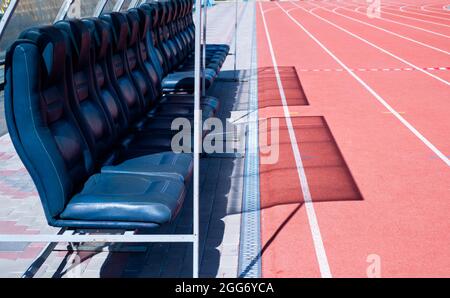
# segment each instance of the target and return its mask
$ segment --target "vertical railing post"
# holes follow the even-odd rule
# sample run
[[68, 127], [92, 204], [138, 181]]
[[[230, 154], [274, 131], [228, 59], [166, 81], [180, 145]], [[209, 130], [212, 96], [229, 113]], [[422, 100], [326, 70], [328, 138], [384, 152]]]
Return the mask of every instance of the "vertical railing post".
[[200, 138], [201, 113], [200, 108], [200, 62], [201, 44], [200, 46], [201, 36], [201, 11], [202, 9], [201, 0], [196, 0], [195, 5], [195, 69], [194, 73], [195, 77], [194, 84], [194, 162], [193, 185], [193, 233], [194, 237], [193, 246], [193, 277], [198, 279], [199, 271], [199, 172]]
[[96, 8], [95, 8], [93, 16], [95, 17], [99, 17], [102, 12], [108, 1], [109, 0], [100, 0], [97, 4]]
[[121, 10], [119, 9], [121, 9], [123, 5], [125, 0], [118, 0], [115, 4], [112, 10], [112, 11], [117, 12]]
[[235, 22], [234, 27], [235, 31], [234, 46], [234, 79], [237, 80], [237, 38], [238, 20], [238, 0], [235, 0]]
[[5, 12], [0, 21], [0, 40], [3, 35], [4, 31], [12, 16], [16, 7], [19, 2], [19, 0], [12, 0], [9, 4]]
[[59, 21], [64, 19], [65, 18], [70, 7], [74, 1], [75, 0], [65, 0], [61, 6], [59, 11], [58, 12], [57, 16], [55, 18], [54, 23], [58, 22]]
[[141, 1], [137, 0], [133, 0], [133, 2], [132, 0], [128, 8], [129, 9], [136, 7], [139, 3]]
[[205, 74], [206, 66], [206, 43], [207, 23], [207, 11], [208, 9], [207, 4], [207, 0], [203, 0], [204, 9], [204, 13], [202, 10], [203, 16], [203, 39], [202, 44], [203, 42], [202, 59], [202, 96], [206, 96], [206, 72]]

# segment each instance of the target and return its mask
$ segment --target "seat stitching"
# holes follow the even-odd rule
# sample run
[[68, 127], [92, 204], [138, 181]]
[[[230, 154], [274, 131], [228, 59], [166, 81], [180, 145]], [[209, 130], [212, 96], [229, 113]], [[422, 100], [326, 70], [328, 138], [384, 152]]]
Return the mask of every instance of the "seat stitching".
[[161, 192], [165, 192], [168, 188], [169, 186], [169, 182], [167, 181], [165, 181], [163, 186], [161, 190]]
[[[48, 156], [51, 163], [56, 173], [56, 175], [58, 179], [59, 185], [61, 189], [63, 194], [65, 195], [65, 193], [59, 174], [53, 161], [50, 155], [45, 146], [36, 129], [35, 122], [35, 121], [31, 107], [31, 90], [29, 84], [29, 80], [27, 80], [27, 87], [29, 99], [29, 107], [31, 118], [33, 125], [33, 129], [35, 132], [37, 137]], [[25, 58], [26, 74], [29, 78], [28, 60], [27, 56], [25, 54], [25, 50], [20, 47], [18, 48], [22, 51]]]

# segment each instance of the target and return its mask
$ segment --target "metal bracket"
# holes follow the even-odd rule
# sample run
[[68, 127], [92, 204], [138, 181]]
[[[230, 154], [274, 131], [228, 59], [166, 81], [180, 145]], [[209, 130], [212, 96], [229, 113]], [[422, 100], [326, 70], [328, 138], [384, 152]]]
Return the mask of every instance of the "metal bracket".
[[55, 18], [54, 23], [55, 23], [62, 20], [66, 17], [67, 13], [70, 8], [70, 7], [74, 1], [75, 0], [65, 0], [60, 8], [56, 17]]
[[206, 153], [204, 154], [204, 158], [228, 158], [233, 159], [244, 158], [244, 154], [242, 153], [236, 152], [232, 153], [228, 153], [224, 152], [226, 153]]
[[140, 0], [133, 0], [129, 5], [128, 9], [130, 9], [136, 7], [140, 2]]
[[99, 17], [102, 12], [108, 1], [109, 0], [100, 0], [97, 4], [96, 8], [95, 8], [93, 16], [95, 17]]
[[12, 0], [9, 4], [4, 14], [0, 20], [0, 40], [3, 35], [4, 31], [12, 16], [19, 2], [19, 0]]
[[112, 10], [112, 11], [117, 12], [121, 10], [119, 9], [121, 9], [123, 5], [125, 0], [118, 0], [115, 4]]

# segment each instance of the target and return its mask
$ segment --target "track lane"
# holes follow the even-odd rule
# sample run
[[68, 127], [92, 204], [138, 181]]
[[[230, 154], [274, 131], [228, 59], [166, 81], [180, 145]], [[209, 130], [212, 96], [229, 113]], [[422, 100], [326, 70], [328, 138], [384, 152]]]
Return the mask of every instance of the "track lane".
[[[416, 128], [442, 152], [450, 152], [450, 141], [446, 136], [445, 132], [450, 131], [450, 123], [448, 119], [448, 108], [449, 86], [436, 79], [418, 71], [402, 72], [378, 72], [366, 71], [359, 74], [363, 80], [367, 81], [383, 98], [387, 98], [389, 102], [396, 110], [406, 113], [406, 118]], [[405, 67], [404, 63], [395, 58], [378, 51], [378, 49], [350, 35], [350, 31], [345, 32], [338, 28], [332, 26], [334, 23], [320, 16], [319, 18], [312, 13], [302, 9], [296, 2], [288, 3], [301, 9], [288, 12], [297, 20], [303, 19], [315, 27], [310, 30], [314, 34], [352, 69], [364, 68], [369, 69], [374, 67], [378, 68]], [[433, 102], [433, 104], [424, 106], [422, 102]], [[422, 116], [426, 110], [427, 117]], [[428, 121], [431, 117], [435, 121]]]
[[[414, 26], [423, 28], [431, 31], [438, 32], [442, 34], [449, 35], [450, 33], [450, 28], [445, 25], [432, 22], [425, 20], [407, 16], [393, 13], [388, 11], [382, 10], [381, 13], [382, 18], [386, 18], [387, 19], [392, 20]], [[367, 6], [363, 5], [356, 5], [355, 11], [365, 13], [367, 10]]]
[[[346, 30], [367, 42], [373, 44], [373, 46], [384, 50], [395, 59], [401, 60], [411, 67], [426, 68], [431, 65], [444, 66], [450, 65], [450, 58], [448, 53], [443, 53], [414, 42], [400, 38], [400, 37], [388, 34], [385, 32], [358, 22], [344, 17], [324, 8], [320, 5], [316, 5], [316, 9], [311, 10], [312, 15], [317, 15]], [[442, 79], [442, 82], [449, 86], [450, 78], [450, 72], [431, 73], [431, 71], [424, 71], [423, 74], [432, 75], [436, 79]], [[441, 43], [446, 44], [445, 41]], [[297, 5], [302, 6], [295, 3]]]
[[450, 11], [446, 10], [443, 9], [444, 4], [439, 4], [435, 5], [431, 4], [429, 5], [423, 5], [421, 6], [421, 10], [425, 11], [436, 12], [444, 13], [448, 15], [450, 15]]
[[[437, 28], [431, 24], [421, 22], [420, 20], [416, 20], [408, 18], [404, 18], [393, 15], [389, 13], [383, 12], [378, 19], [383, 20], [386, 22], [397, 24], [410, 28], [440, 36], [444, 36], [446, 37], [450, 36], [448, 30], [442, 27]], [[367, 8], [366, 4], [350, 3], [341, 1], [337, 1], [341, 6], [345, 7], [350, 10], [354, 11], [363, 15], [367, 15]]]
[[322, 2], [321, 5], [327, 5], [325, 7], [332, 10], [338, 14], [344, 15], [357, 21], [363, 22], [369, 25], [377, 27], [392, 32], [389, 34], [398, 34], [405, 38], [409, 38], [444, 51], [450, 51], [450, 36], [440, 35], [412, 27], [408, 27], [399, 23], [394, 23], [382, 18], [368, 18], [366, 14], [360, 13], [339, 4], [330, 3], [326, 2]]
[[426, 12], [414, 8], [409, 5], [397, 5], [393, 6], [395, 7], [400, 11], [409, 13], [414, 14], [419, 16], [423, 16], [427, 19], [432, 19], [441, 20], [444, 24], [449, 24], [449, 19], [442, 15], [442, 14]]
[[[262, 70], [266, 68], [273, 68], [273, 65], [259, 5], [257, 2], [257, 32], [258, 54], [258, 94], [260, 105], [259, 115], [260, 127], [260, 147], [264, 149], [266, 137], [262, 126], [265, 120], [275, 117], [279, 118], [280, 133], [279, 138], [280, 153], [278, 161], [274, 164], [260, 164], [261, 235], [262, 257], [262, 277], [320, 277], [321, 275], [316, 258], [313, 241], [309, 227], [308, 217], [303, 204], [304, 199], [302, 194], [299, 180], [297, 175], [294, 156], [286, 126], [281, 99], [275, 78], [265, 78]], [[278, 8], [267, 3], [261, 3], [267, 18], [273, 16], [279, 19], [281, 24], [288, 23]], [[291, 257], [285, 257], [293, 253], [296, 255]]]
[[445, 18], [441, 17], [429, 16], [425, 14], [414, 12], [409, 11], [402, 9], [402, 8], [395, 5], [383, 4], [382, 2], [381, 9], [383, 11], [385, 11], [394, 14], [424, 21], [437, 25], [447, 27], [449, 27], [450, 25], [449, 21]]
[[[445, 275], [449, 264], [446, 258], [447, 252], [442, 249], [449, 240], [448, 235], [442, 232], [450, 229], [446, 217], [450, 209], [441, 198], [448, 193], [448, 168], [430, 154], [428, 150], [390, 114], [386, 113], [356, 81], [346, 73], [303, 73], [299, 74], [311, 104], [307, 109], [292, 109], [302, 115], [321, 114], [325, 116], [351, 170], [364, 196], [363, 202], [316, 203], [318, 219], [333, 276], [365, 276], [367, 265], [366, 259], [369, 254], [379, 254], [382, 262], [382, 276], [392, 276]], [[324, 52], [294, 24], [288, 25], [272, 10], [267, 17], [279, 65], [294, 65], [298, 68], [308, 65], [310, 67], [330, 59], [328, 55]], [[301, 18], [301, 22], [311, 30], [317, 26], [309, 19]], [[299, 251], [290, 251], [286, 247], [285, 254], [295, 259]], [[297, 55], [292, 55], [292, 48], [296, 48]], [[289, 3], [281, 3], [282, 6], [289, 7]], [[277, 267], [274, 260], [272, 269]], [[415, 173], [425, 173], [421, 177]], [[437, 257], [430, 259], [430, 254]], [[292, 27], [298, 28], [294, 33]]]
[[[323, 2], [315, 7], [320, 7], [352, 21], [384, 32], [390, 35], [409, 41], [445, 54], [449, 55], [450, 53], [446, 48], [450, 50], [450, 46], [447, 41], [450, 37], [444, 36], [431, 36], [424, 31], [420, 32], [408, 30], [409, 29], [398, 24], [395, 25], [383, 23], [384, 25], [378, 25], [377, 22], [373, 22], [372, 20], [378, 21], [381, 19], [375, 18], [368, 18], [366, 15], [349, 10], [339, 5]], [[431, 43], [426, 41], [426, 39], [432, 37]], [[406, 34], [402, 32], [403, 30]]]
[[425, 9], [423, 6], [415, 6], [413, 9], [413, 11], [415, 11], [423, 13], [427, 15], [437, 16], [444, 17], [450, 17], [450, 14], [442, 9], [439, 13], [439, 11], [433, 11]]
[[397, 1], [384, 1], [383, 4], [391, 6], [398, 10], [403, 11], [422, 14], [426, 16], [433, 16], [441, 18], [442, 17], [447, 15], [439, 12], [423, 10], [421, 5], [420, 4], [412, 3], [408, 3]]

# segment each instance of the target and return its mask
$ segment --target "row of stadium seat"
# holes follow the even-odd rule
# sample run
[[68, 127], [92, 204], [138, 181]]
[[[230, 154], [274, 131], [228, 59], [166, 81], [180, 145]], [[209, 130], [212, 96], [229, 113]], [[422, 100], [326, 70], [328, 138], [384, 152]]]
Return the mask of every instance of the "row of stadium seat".
[[[170, 125], [175, 118], [183, 117], [192, 122], [194, 112], [192, 91], [194, 82], [193, 69], [194, 29], [191, 0], [174, 0], [165, 2], [148, 3], [123, 13], [115, 12], [92, 18], [60, 21], [53, 25], [28, 28], [9, 49], [6, 58], [5, 110], [8, 127], [14, 146], [36, 185], [49, 225], [76, 228], [105, 228], [134, 229], [160, 226], [174, 219], [181, 208], [192, 172], [192, 154], [171, 152], [171, 141], [174, 134]], [[228, 45], [207, 45], [207, 67], [204, 72], [209, 87], [218, 74], [229, 50]], [[212, 97], [201, 97], [202, 118], [214, 116], [219, 108], [219, 100]]]

